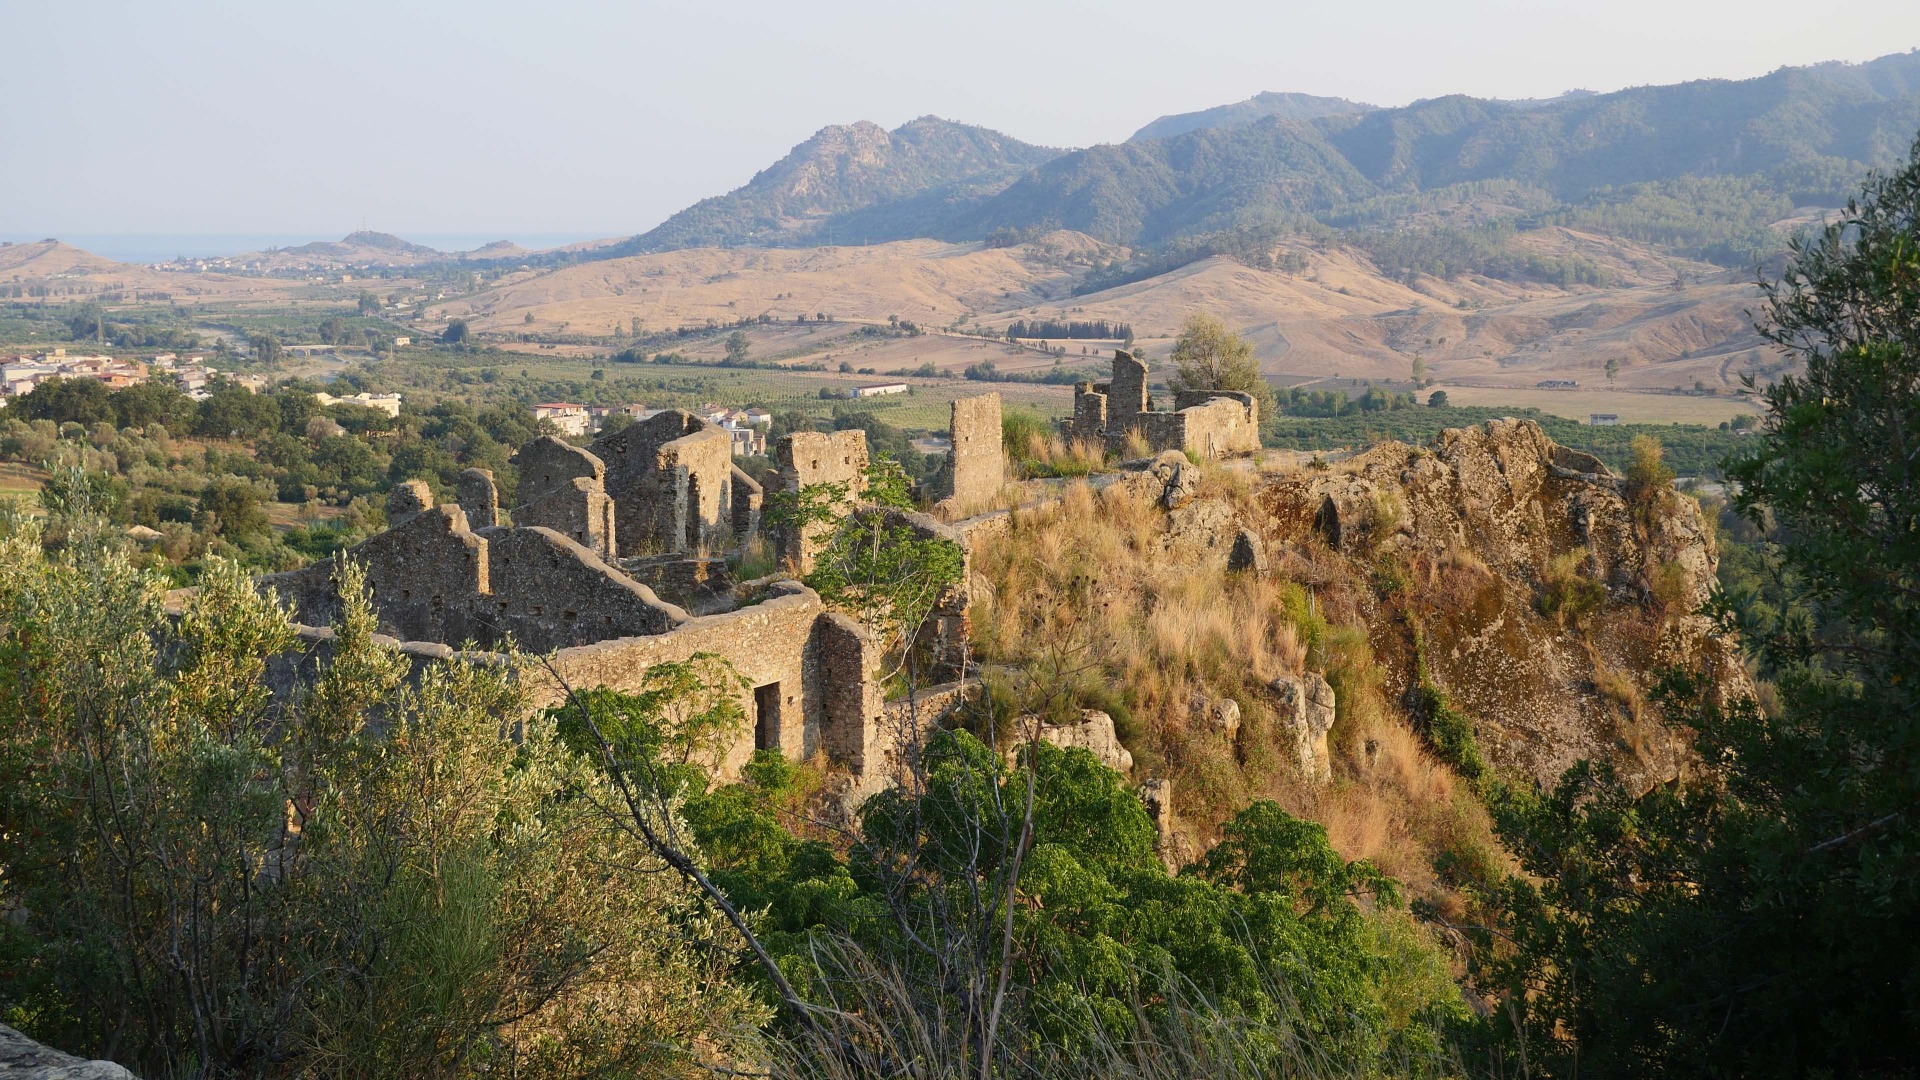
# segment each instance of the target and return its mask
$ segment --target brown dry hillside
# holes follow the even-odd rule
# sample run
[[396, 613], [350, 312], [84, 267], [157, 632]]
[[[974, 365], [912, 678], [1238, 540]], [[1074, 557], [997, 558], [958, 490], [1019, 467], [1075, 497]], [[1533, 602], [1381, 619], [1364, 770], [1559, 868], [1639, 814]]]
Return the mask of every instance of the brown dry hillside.
[[554, 331], [564, 324], [574, 333], [608, 333], [637, 317], [653, 329], [769, 314], [780, 322], [827, 312], [842, 320], [878, 322], [892, 316], [942, 326], [963, 315], [995, 312], [1066, 295], [1084, 266], [1104, 248], [1088, 239], [1057, 245], [991, 249], [982, 245], [913, 240], [863, 247], [827, 247], [808, 249], [691, 249], [581, 264], [545, 273], [517, 275], [489, 291], [437, 310], [437, 315], [470, 317], [479, 331]]
[[56, 240], [45, 240], [30, 243], [0, 244], [0, 283], [45, 285], [50, 291], [46, 298], [52, 302], [85, 301], [103, 294], [191, 296], [196, 298], [244, 301], [282, 297], [298, 287], [295, 282], [217, 273], [170, 273], [135, 264], [120, 263]]
[[[639, 319], [648, 331], [768, 316], [779, 324], [825, 312], [844, 322], [881, 322], [894, 315], [928, 326], [999, 330], [1020, 318], [1107, 319], [1131, 324], [1148, 356], [1161, 359], [1183, 320], [1194, 311], [1213, 311], [1249, 335], [1268, 374], [1291, 381], [1331, 377], [1406, 380], [1417, 355], [1435, 380], [1462, 387], [1529, 389], [1542, 379], [1576, 378], [1584, 388], [1669, 392], [1699, 384], [1731, 396], [1742, 373], [1778, 370], [1750, 325], [1757, 294], [1747, 275], [1657, 253], [1641, 245], [1560, 227], [1522, 233], [1514, 243], [1542, 256], [1576, 256], [1605, 271], [1609, 285], [1572, 287], [1474, 276], [1398, 280], [1381, 273], [1364, 253], [1342, 246], [1289, 242], [1293, 271], [1256, 269], [1224, 257], [1206, 259], [1145, 280], [1081, 296], [1073, 293], [1094, 265], [1126, 254], [1076, 232], [1056, 232], [1030, 244], [1001, 248], [916, 239], [870, 246], [803, 249], [690, 249], [514, 275], [488, 291], [441, 307], [435, 317], [469, 317], [483, 333], [609, 335]], [[978, 347], [922, 342], [870, 358], [876, 368], [911, 361], [956, 368], [989, 356]], [[822, 334], [813, 345], [786, 339], [775, 351], [791, 362], [814, 362], [841, 346]], [[1001, 369], [1038, 368], [1034, 357], [999, 357]], [[1610, 387], [1603, 372], [1609, 358], [1620, 364]], [[1080, 343], [1069, 343], [1069, 363], [1079, 363]]]

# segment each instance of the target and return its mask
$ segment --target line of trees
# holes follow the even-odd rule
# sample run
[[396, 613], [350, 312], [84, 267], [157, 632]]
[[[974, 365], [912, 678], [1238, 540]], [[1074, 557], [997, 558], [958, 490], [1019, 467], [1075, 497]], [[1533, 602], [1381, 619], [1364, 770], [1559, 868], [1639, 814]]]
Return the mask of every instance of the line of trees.
[[1010, 324], [1005, 333], [1006, 340], [1012, 342], [1024, 339], [1066, 339], [1119, 340], [1130, 343], [1135, 338], [1130, 324], [1100, 320], [1088, 320], [1022, 319]]

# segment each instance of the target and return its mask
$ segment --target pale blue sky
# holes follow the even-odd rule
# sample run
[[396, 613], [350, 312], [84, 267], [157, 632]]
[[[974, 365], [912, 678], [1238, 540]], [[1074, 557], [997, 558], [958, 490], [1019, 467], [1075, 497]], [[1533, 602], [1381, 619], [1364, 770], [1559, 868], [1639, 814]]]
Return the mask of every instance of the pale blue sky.
[[821, 126], [866, 118], [890, 126], [926, 113], [988, 126], [1032, 142], [1069, 147], [1122, 139], [1154, 117], [1284, 89], [1391, 104], [1454, 92], [1516, 98], [1708, 77], [1750, 78], [1785, 64], [1867, 59], [1920, 46], [1920, 3], [1915, 0], [1518, 2], [1210, 0], [982, 0], [970, 3], [790, 2], [365, 2], [0, 0], [0, 235], [254, 233], [336, 236], [362, 224], [397, 233], [497, 236], [624, 235], [643, 230], [692, 201], [733, 188]]

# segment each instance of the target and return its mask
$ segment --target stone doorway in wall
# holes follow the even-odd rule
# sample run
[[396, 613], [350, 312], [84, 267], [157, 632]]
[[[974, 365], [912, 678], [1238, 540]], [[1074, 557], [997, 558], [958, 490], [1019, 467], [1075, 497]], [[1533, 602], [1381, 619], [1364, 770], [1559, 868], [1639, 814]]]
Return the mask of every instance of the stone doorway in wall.
[[777, 749], [780, 745], [780, 705], [781, 701], [780, 684], [776, 682], [757, 687], [754, 691], [754, 750]]

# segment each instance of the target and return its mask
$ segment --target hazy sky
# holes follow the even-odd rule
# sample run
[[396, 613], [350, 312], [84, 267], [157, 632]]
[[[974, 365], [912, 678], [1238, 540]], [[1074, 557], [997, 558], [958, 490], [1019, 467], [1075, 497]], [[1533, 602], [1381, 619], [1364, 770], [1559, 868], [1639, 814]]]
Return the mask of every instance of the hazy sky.
[[1159, 1], [980, 0], [956, 3], [717, 0], [588, 4], [564, 0], [381, 2], [0, 0], [0, 25], [9, 43], [0, 62], [0, 235], [267, 233], [333, 237], [365, 224], [399, 234], [622, 235], [644, 230], [692, 201], [733, 188], [823, 125], [869, 119], [890, 127], [925, 113], [990, 126], [1027, 141], [1068, 147], [1122, 139], [1152, 118], [1284, 89], [1393, 105], [1446, 93], [1522, 97], [1708, 77], [1752, 78], [1784, 64], [1867, 59], [1920, 46], [1920, 3], [1915, 0], [1580, 0]]

